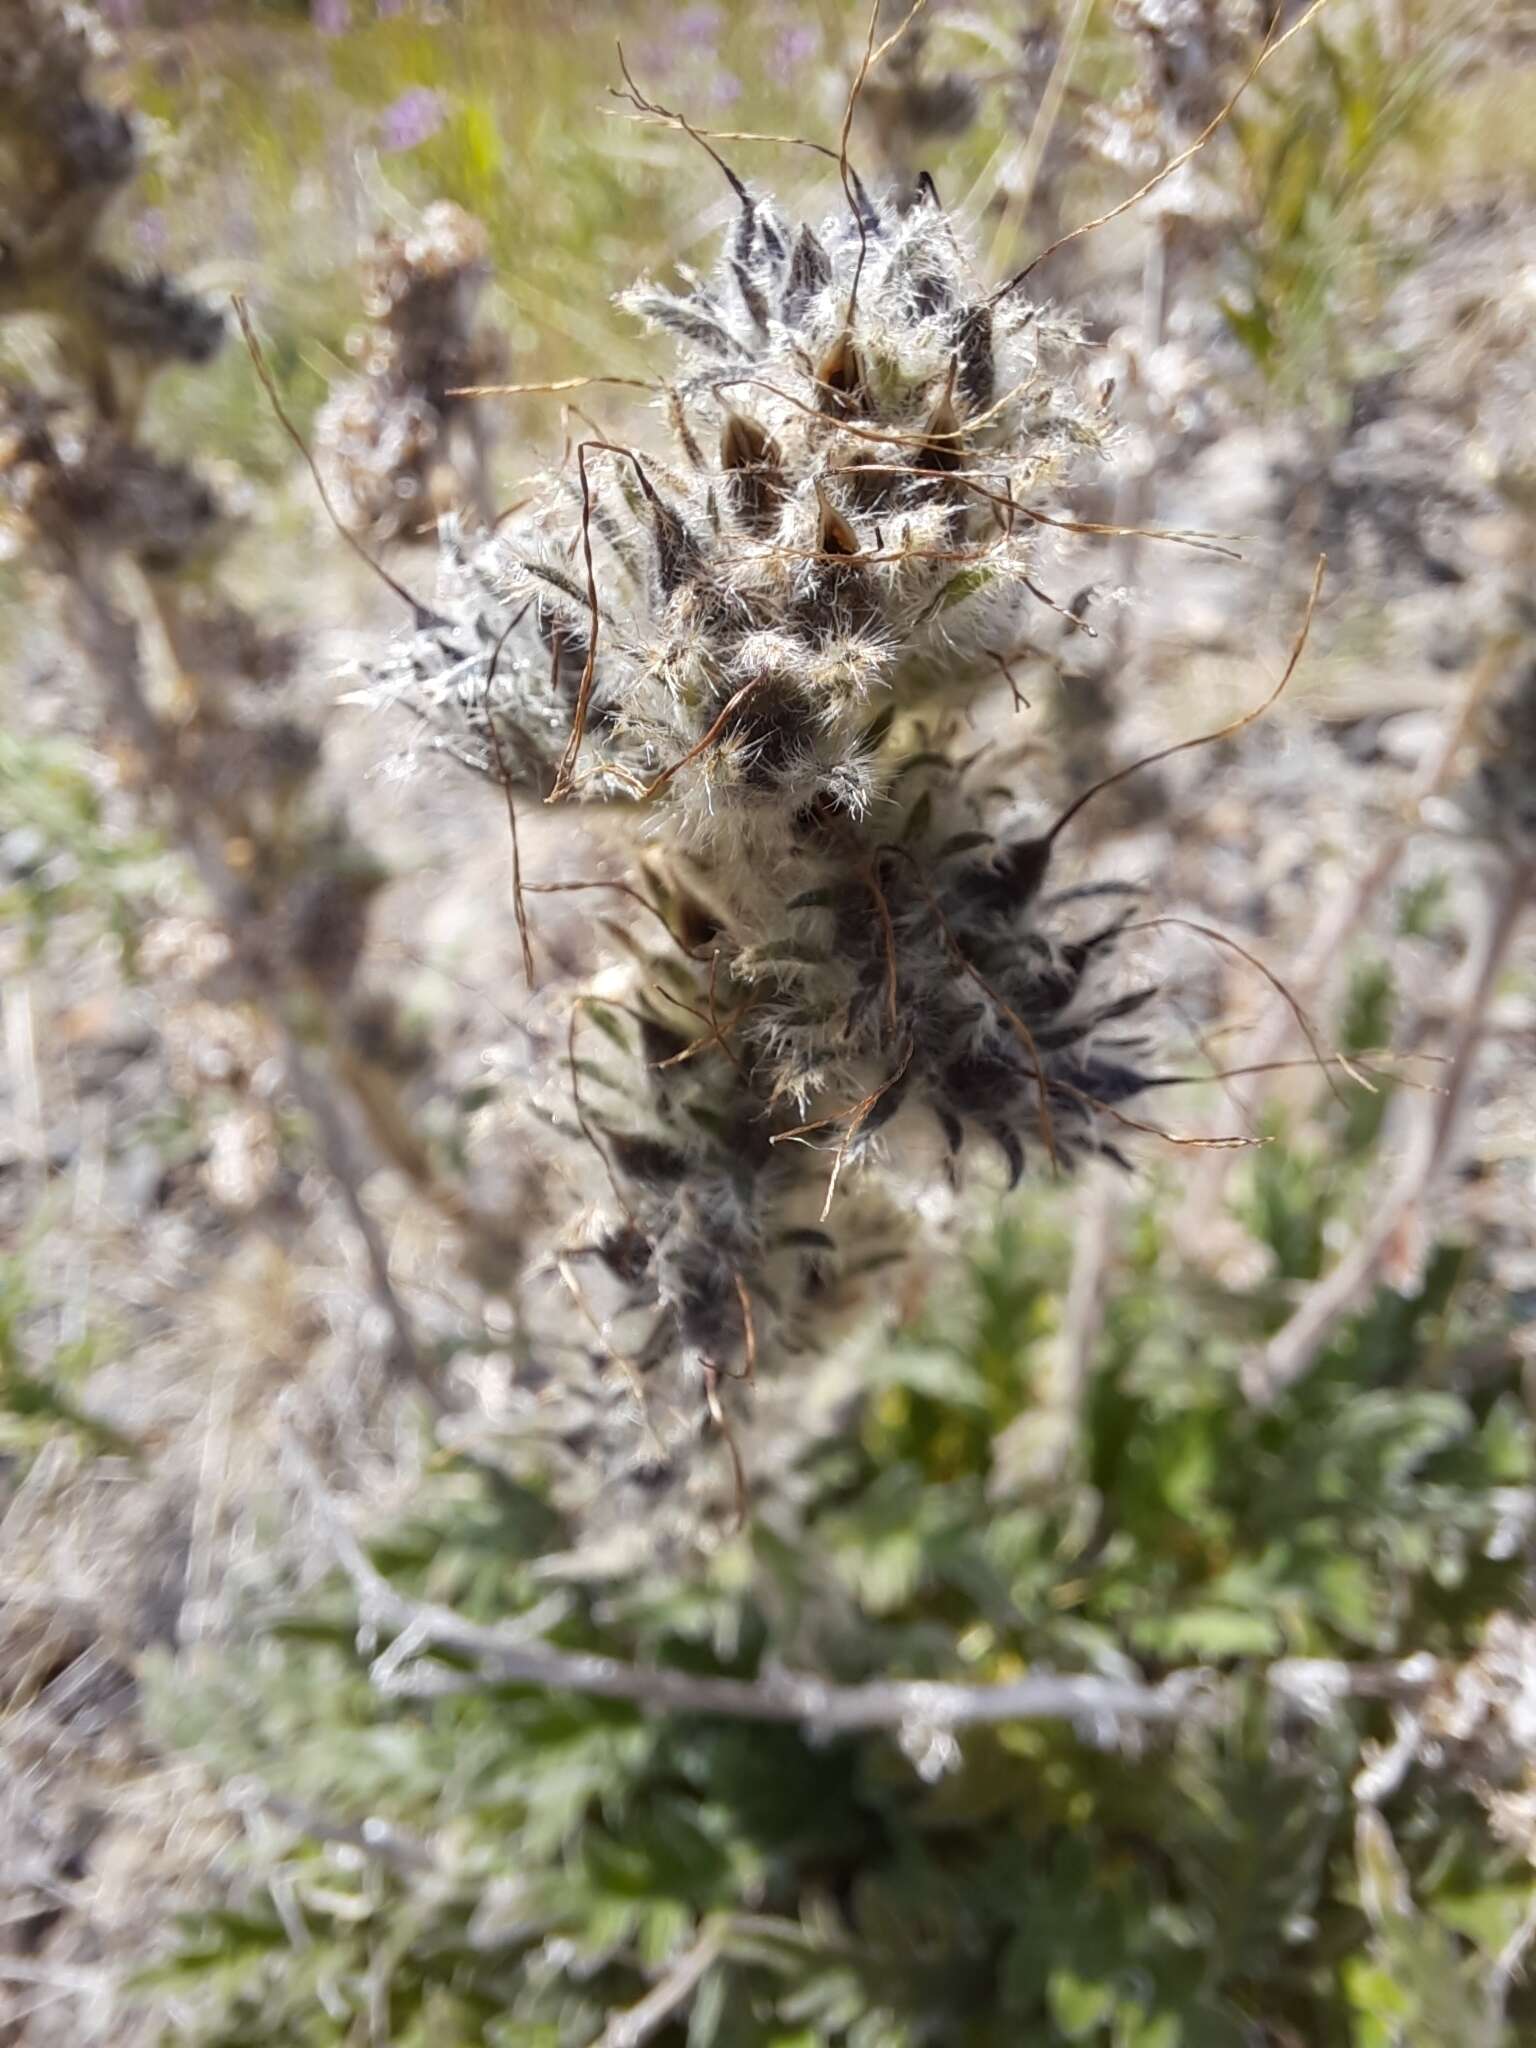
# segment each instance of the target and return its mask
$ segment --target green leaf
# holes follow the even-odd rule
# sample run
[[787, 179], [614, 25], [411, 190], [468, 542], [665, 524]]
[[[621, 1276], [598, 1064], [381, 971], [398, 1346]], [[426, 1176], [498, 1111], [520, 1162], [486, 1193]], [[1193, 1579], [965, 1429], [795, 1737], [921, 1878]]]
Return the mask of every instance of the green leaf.
[[1144, 1631], [1158, 1642], [1162, 1654], [1174, 1661], [1186, 1658], [1198, 1661], [1245, 1657], [1259, 1658], [1280, 1653], [1285, 1645], [1276, 1615], [1213, 1604], [1195, 1606], [1172, 1615]]
[[1069, 2040], [1083, 2039], [1103, 2025], [1115, 2010], [1116, 1997], [1113, 1985], [1082, 1978], [1069, 1969], [1060, 1968], [1052, 1971], [1047, 1980], [1047, 1999], [1054, 2022]]
[[1351, 975], [1340, 1021], [1341, 1049], [1348, 1055], [1360, 1054], [1387, 1046], [1390, 1042], [1396, 999], [1395, 977], [1389, 961], [1378, 959], [1357, 964]]
[[588, 998], [581, 1006], [583, 1016], [592, 1022], [622, 1050], [626, 1052], [630, 1051], [630, 1040], [624, 1021], [606, 1005]]
[[687, 2048], [715, 2048], [727, 2017], [727, 2004], [731, 1981], [730, 1971], [723, 1962], [717, 1962], [708, 1969], [700, 1980], [688, 2012]]
[[960, 571], [946, 581], [940, 590], [919, 615], [915, 625], [919, 627], [927, 624], [935, 617], [965, 602], [996, 581], [995, 572], [985, 567], [971, 567]]

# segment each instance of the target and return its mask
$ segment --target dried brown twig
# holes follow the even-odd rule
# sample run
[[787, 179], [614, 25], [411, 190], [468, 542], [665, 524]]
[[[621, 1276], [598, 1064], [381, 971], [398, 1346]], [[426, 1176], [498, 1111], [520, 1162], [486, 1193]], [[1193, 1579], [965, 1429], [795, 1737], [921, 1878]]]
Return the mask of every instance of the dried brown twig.
[[[538, 1615], [488, 1624], [473, 1622], [450, 1608], [401, 1594], [370, 1560], [290, 1422], [286, 1446], [300, 1482], [359, 1601], [361, 1632], [387, 1631], [393, 1643], [373, 1660], [372, 1677], [382, 1691], [419, 1698], [519, 1683], [632, 1703], [646, 1710], [800, 1725], [819, 1734], [920, 1725], [952, 1729], [1038, 1719], [1101, 1726], [1171, 1725], [1193, 1714], [1221, 1718], [1233, 1687], [1247, 1684], [1251, 1673], [1221, 1674], [1203, 1666], [1173, 1671], [1155, 1682], [1084, 1674], [1034, 1673], [992, 1685], [892, 1678], [845, 1686], [810, 1674], [774, 1670], [753, 1681], [637, 1664], [598, 1654], [562, 1651], [540, 1639]], [[1330, 1659], [1283, 1659], [1257, 1669], [1271, 1692], [1310, 1711], [1325, 1712], [1350, 1699], [1391, 1700], [1421, 1698], [1441, 1676], [1439, 1659], [1421, 1655], [1397, 1661], [1352, 1664]], [[472, 1660], [468, 1672], [430, 1661], [436, 1649]]]
[[1292, 1316], [1244, 1370], [1244, 1390], [1256, 1405], [1269, 1406], [1311, 1370], [1335, 1325], [1362, 1302], [1377, 1280], [1399, 1238], [1429, 1197], [1448, 1163], [1498, 978], [1521, 922], [1536, 896], [1536, 869], [1521, 865], [1504, 872], [1494, 893], [1472, 988], [1454, 1037], [1445, 1089], [1429, 1118], [1403, 1156], [1397, 1177], [1371, 1222], [1348, 1253], [1305, 1294]]
[[1297, 669], [1309, 637], [1326, 567], [1326, 555], [1319, 555], [1302, 623], [1279, 681], [1260, 703], [1216, 730], [1163, 747], [1111, 773], [1078, 795], [1057, 818], [1044, 837], [1049, 845], [1092, 799], [1141, 771], [1187, 751], [1232, 738], [1265, 716], [1285, 691]]

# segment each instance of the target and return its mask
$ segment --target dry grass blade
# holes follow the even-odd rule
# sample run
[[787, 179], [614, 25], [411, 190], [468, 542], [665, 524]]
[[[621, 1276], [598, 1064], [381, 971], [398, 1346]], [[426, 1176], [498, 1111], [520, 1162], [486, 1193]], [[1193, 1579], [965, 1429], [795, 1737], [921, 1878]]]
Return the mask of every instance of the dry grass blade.
[[745, 1366], [745, 1376], [748, 1384], [755, 1383], [758, 1353], [758, 1345], [755, 1319], [751, 1296], [744, 1277], [739, 1270], [733, 1270], [733, 1279], [742, 1313]]
[[888, 903], [879, 882], [875, 861], [871, 860], [860, 871], [867, 891], [874, 902], [881, 930], [884, 959], [886, 1014], [893, 1036], [898, 1028], [898, 1009], [899, 987], [896, 939]]
[[1019, 686], [1013, 673], [1012, 662], [1033, 655], [1035, 651], [1031, 648], [1013, 650], [1011, 654], [998, 650], [983, 650], [986, 657], [992, 661], [1007, 683], [1010, 691], [1015, 712], [1032, 709], [1030, 701]]
[[909, 1044], [897, 1069], [857, 1103], [847, 1108], [773, 1134], [770, 1138], [770, 1145], [792, 1142], [804, 1142], [811, 1134], [843, 1124], [847, 1127], [837, 1149], [832, 1173], [820, 1220], [824, 1222], [828, 1217], [849, 1149], [859, 1130], [881, 1100], [906, 1077], [913, 1055], [913, 1047]]
[[587, 460], [589, 452], [604, 451], [628, 457], [644, 484], [644, 474], [638, 458], [631, 449], [597, 438], [578, 444], [577, 454], [582, 506], [581, 534], [590, 622], [586, 657], [580, 681], [570, 735], [558, 765], [554, 783], [545, 802], [552, 803], [562, 800], [573, 789], [575, 764], [583, 742], [595, 676], [600, 630], [600, 616], [591, 536], [592, 502]]
[[1009, 187], [1000, 182], [1001, 204], [991, 246], [992, 262], [997, 263], [1017, 224], [1028, 220], [1044, 158], [1059, 121], [1073, 73], [1078, 62], [1094, 11], [1094, 0], [1073, 0], [1072, 13], [1059, 40], [1055, 59], [1020, 155], [1018, 179]]
[[656, 380], [618, 375], [593, 374], [576, 376], [545, 382], [514, 383], [450, 387], [445, 395], [452, 397], [489, 397], [555, 395], [596, 386], [611, 386], [653, 391], [662, 388]]
[[705, 135], [683, 116], [652, 101], [640, 91], [628, 67], [621, 42], [617, 42], [616, 49], [620, 71], [625, 81], [626, 91], [622, 94], [610, 87], [613, 96], [628, 98], [639, 114], [678, 128], [702, 148], [721, 171], [738, 197], [747, 202], [748, 194], [742, 181]]
[[[718, 131], [695, 127], [690, 132], [699, 140], [753, 144], [769, 144], [809, 150], [835, 161], [838, 153], [827, 145], [806, 137], [758, 131]], [[633, 113], [625, 114], [620, 109], [604, 108], [599, 110], [617, 118], [682, 128], [686, 126], [681, 117], [658, 107], [641, 103]], [[627, 97], [614, 90], [614, 97]]]
[[496, 642], [488, 668], [485, 687], [487, 726], [498, 779], [505, 799], [512, 845], [514, 910], [519, 937], [525, 981], [530, 990], [534, 984], [535, 974], [530, 931], [524, 894], [518, 823], [511, 778], [490, 698], [490, 692], [507, 640], [526, 612], [526, 604], [509, 622]]
[[867, 254], [868, 234], [865, 211], [850, 160], [849, 149], [853, 120], [866, 82], [871, 71], [900, 39], [927, 1], [915, 0], [897, 28], [876, 48], [875, 37], [882, 0], [872, 0], [863, 56], [849, 90], [840, 131], [837, 160], [845, 197], [859, 232], [860, 247], [852, 278], [844, 321], [845, 329], [851, 329], [856, 312], [858, 291]]
[[[1229, 1068], [1215, 1068], [1209, 1073], [1163, 1075], [1151, 1078], [1144, 1084], [1148, 1089], [1224, 1082], [1278, 1072], [1299, 1071], [1315, 1072], [1320, 1063], [1316, 1058], [1267, 1060]], [[1320, 1064], [1340, 1067], [1358, 1080], [1362, 1075], [1374, 1075], [1378, 1065], [1415, 1059], [1444, 1064], [1446, 1056], [1424, 1052], [1396, 1052], [1389, 1049], [1380, 1049], [1372, 1053], [1346, 1059], [1341, 1055], [1330, 1055]], [[1425, 1094], [1444, 1095], [1446, 1090], [1434, 1084], [1395, 1074], [1397, 1085]]]
[[854, 1139], [881, 1100], [904, 1080], [912, 1059], [912, 1050], [910, 1046], [894, 1074], [884, 1081], [857, 1105], [837, 1149], [820, 1218], [823, 1223], [829, 1217], [843, 1170]]
[[736, 1436], [720, 1396], [721, 1371], [713, 1366], [705, 1366], [704, 1373], [706, 1400], [710, 1416], [725, 1442], [732, 1467], [735, 1497], [736, 1529], [744, 1527], [749, 1511], [749, 1494], [746, 1471]]
[[1245, 559], [1239, 550], [1229, 547], [1204, 534], [1184, 532], [1170, 529], [1075, 520], [1044, 513], [1023, 505], [1015, 505], [1018, 515], [1033, 522], [1076, 534], [1120, 538], [1137, 538], [1165, 542], [1239, 562]]
[[[752, 1006], [750, 999], [736, 1006], [722, 1019], [718, 1014], [715, 1001], [715, 974], [712, 962], [707, 1014], [658, 982], [652, 985], [654, 992], [696, 1020], [709, 1023], [710, 1029], [679, 1052], [653, 1064], [655, 1071], [666, 1070], [685, 1063], [711, 1047], [718, 1047], [745, 1083], [746, 1074], [741, 1062], [729, 1046], [726, 1035]], [[718, 961], [718, 948], [713, 961]]]
[[1050, 1083], [1052, 1090], [1107, 1116], [1120, 1127], [1176, 1147], [1203, 1150], [1235, 1150], [1256, 1148], [1272, 1142], [1268, 1137], [1247, 1134], [1209, 1135], [1194, 1133], [1178, 1133], [1130, 1116], [1114, 1105], [1058, 1077]]
[[525, 885], [525, 893], [532, 894], [572, 893], [598, 889], [611, 890], [628, 896], [659, 923], [672, 941], [687, 958], [695, 957], [656, 905], [631, 885], [620, 881], [591, 879], [544, 883], [530, 883]]

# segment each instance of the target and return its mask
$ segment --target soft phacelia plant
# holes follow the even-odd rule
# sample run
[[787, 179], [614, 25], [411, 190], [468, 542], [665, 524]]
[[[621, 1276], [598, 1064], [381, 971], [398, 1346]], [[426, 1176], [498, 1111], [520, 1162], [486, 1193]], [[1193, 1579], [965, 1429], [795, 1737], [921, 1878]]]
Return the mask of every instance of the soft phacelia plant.
[[998, 735], [988, 744], [965, 723], [973, 698], [1034, 641], [1051, 605], [1036, 582], [1044, 506], [1103, 454], [1109, 425], [1101, 399], [1085, 391], [1077, 329], [1008, 286], [988, 293], [929, 184], [902, 199], [875, 200], [851, 180], [849, 210], [812, 229], [738, 184], [740, 212], [712, 274], [636, 286], [621, 303], [676, 340], [680, 363], [661, 400], [677, 451], [669, 461], [593, 438], [532, 510], [488, 537], [450, 539], [437, 606], [379, 665], [373, 695], [409, 705], [439, 747], [518, 794], [605, 808], [643, 847], [654, 896], [690, 966], [674, 1009], [634, 993], [650, 1087], [592, 1110], [627, 1220], [603, 1244], [619, 1277], [665, 1310], [654, 1341], [721, 1372], [754, 1347], [754, 1322], [794, 1306], [764, 1266], [786, 1229], [815, 1248], [798, 1293], [825, 1285], [823, 1217], [801, 1218], [811, 1145], [818, 1204], [828, 1177], [925, 1121], [950, 1156], [991, 1146], [1015, 1181], [1028, 1164], [1110, 1152], [1120, 1105], [1146, 1085], [1126, 1025], [1152, 992], [1114, 978], [1114, 887], [1051, 890], [1054, 836], [1030, 824]]

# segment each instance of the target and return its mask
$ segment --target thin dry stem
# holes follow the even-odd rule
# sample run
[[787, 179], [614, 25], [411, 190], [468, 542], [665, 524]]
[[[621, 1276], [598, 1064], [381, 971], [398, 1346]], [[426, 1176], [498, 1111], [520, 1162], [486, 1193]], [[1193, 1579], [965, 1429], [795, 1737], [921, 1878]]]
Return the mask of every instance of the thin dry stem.
[[654, 391], [663, 388], [656, 380], [618, 375], [593, 374], [576, 376], [544, 382], [510, 383], [449, 388], [446, 395], [453, 397], [487, 397], [552, 395], [595, 386], [612, 386]]
[[[1203, 1666], [1176, 1670], [1153, 1682], [1088, 1674], [1034, 1673], [992, 1685], [886, 1678], [848, 1686], [777, 1668], [754, 1680], [698, 1674], [662, 1666], [637, 1666], [602, 1654], [560, 1651], [533, 1634], [530, 1617], [485, 1624], [400, 1593], [370, 1560], [322, 1480], [313, 1458], [289, 1427], [288, 1453], [340, 1565], [357, 1592], [364, 1625], [408, 1637], [418, 1660], [441, 1648], [474, 1661], [472, 1672], [432, 1665], [430, 1674], [374, 1665], [373, 1677], [382, 1689], [422, 1696], [521, 1684], [629, 1702], [649, 1712], [697, 1714], [750, 1722], [798, 1724], [819, 1733], [898, 1728], [915, 1722], [950, 1729], [1034, 1720], [1141, 1725], [1173, 1724], [1203, 1710], [1218, 1718], [1229, 1710], [1230, 1677]], [[1440, 1681], [1443, 1666], [1430, 1655], [1355, 1664], [1330, 1659], [1285, 1659], [1256, 1669], [1275, 1696], [1303, 1702], [1418, 1699]]]
[[1449, 1157], [1500, 972], [1522, 920], [1536, 892], [1536, 869], [1518, 866], [1505, 872], [1496, 891], [1473, 988], [1455, 1037], [1446, 1088], [1421, 1139], [1405, 1153], [1395, 1184], [1352, 1249], [1306, 1293], [1292, 1316], [1244, 1371], [1244, 1390], [1256, 1405], [1269, 1406], [1310, 1372], [1338, 1322], [1359, 1306], [1374, 1286], [1396, 1241], [1430, 1194]]
[[1281, 677], [1261, 703], [1217, 730], [1161, 748], [1110, 774], [1079, 795], [1054, 822], [1046, 836], [1047, 843], [1052, 843], [1072, 819], [1095, 797], [1145, 769], [1187, 751], [1232, 738], [1267, 714], [1284, 692], [1296, 671], [1308, 640], [1326, 566], [1326, 555], [1318, 557], [1303, 620]]
[[662, 107], [642, 94], [631, 73], [624, 55], [622, 43], [618, 41], [616, 48], [620, 70], [627, 90], [623, 95], [610, 88], [615, 97], [627, 97], [640, 113], [660, 120], [681, 130], [703, 150], [719, 168], [738, 197], [746, 199], [746, 190], [741, 180], [704, 134], [690, 123], [685, 116]]
[[726, 702], [702, 738], [681, 757], [660, 772], [641, 792], [643, 798], [649, 801], [672, 781], [676, 775], [706, 753], [727, 727], [733, 715], [748, 698], [768, 681], [767, 677], [759, 676], [742, 685]]
[[598, 889], [609, 889], [625, 895], [645, 909], [662, 927], [684, 957], [691, 959], [695, 957], [656, 905], [630, 884], [615, 880], [593, 879], [524, 884], [524, 894], [570, 893]]
[[749, 1494], [746, 1471], [736, 1436], [720, 1396], [721, 1370], [713, 1366], [705, 1366], [704, 1381], [708, 1411], [726, 1446], [732, 1467], [735, 1501], [736, 1528], [744, 1527], [749, 1511]]
[[867, 1095], [854, 1109], [835, 1154], [827, 1190], [819, 1220], [824, 1224], [830, 1215], [840, 1178], [853, 1142], [878, 1103], [904, 1079], [912, 1058], [911, 1046], [895, 1072]]
[[600, 628], [600, 617], [591, 534], [592, 502], [587, 463], [588, 452], [603, 451], [622, 455], [632, 462], [643, 486], [649, 488], [638, 456], [629, 448], [596, 437], [577, 445], [582, 507], [581, 537], [586, 575], [586, 592], [590, 618], [587, 653], [580, 682], [570, 735], [559, 762], [554, 783], [546, 802], [553, 803], [562, 799], [572, 790], [575, 765], [583, 741], [596, 669]]
[[642, 2048], [686, 2004], [721, 1953], [727, 1930], [723, 1924], [707, 1925], [697, 1941], [663, 1974], [657, 1983], [636, 2005], [611, 2017], [595, 2048]]
[[428, 609], [373, 556], [356, 533], [347, 526], [336, 511], [315, 458], [285, 408], [269, 368], [242, 295], [236, 293], [231, 300], [251, 360], [280, 427], [301, 456], [309, 472], [326, 515], [340, 537], [377, 578], [420, 619]]
[[732, 1275], [742, 1313], [745, 1366], [745, 1377], [749, 1385], [755, 1382], [758, 1353], [758, 1344], [755, 1318], [749, 1289], [742, 1273], [737, 1268]]
[[535, 977], [530, 931], [523, 885], [519, 832], [512, 782], [489, 694], [507, 640], [524, 615], [526, 605], [509, 622], [497, 641], [488, 668], [485, 688], [487, 703], [487, 723], [497, 775], [505, 799], [512, 847], [514, 911], [520, 944], [525, 983], [531, 991]]
[[882, 0], [872, 0], [863, 55], [849, 90], [840, 131], [837, 158], [840, 178], [849, 208], [859, 232], [860, 247], [851, 282], [844, 322], [845, 330], [851, 330], [856, 312], [858, 291], [867, 254], [868, 232], [849, 157], [851, 130], [857, 107], [869, 74], [902, 36], [927, 0], [914, 0], [902, 22], [876, 49], [874, 41]]
[[1300, 1003], [1279, 976], [1254, 954], [1229, 935], [1187, 917], [1176, 915], [1162, 915], [1153, 918], [1136, 921], [1121, 927], [1126, 934], [1175, 926], [1191, 931], [1213, 943], [1227, 948], [1258, 972], [1279, 995], [1288, 1008], [1312, 1052], [1315, 1066], [1322, 1071], [1335, 1098], [1342, 1104], [1344, 1098], [1329, 1069], [1335, 1064], [1370, 1093], [1376, 1092], [1343, 1054], [1325, 1054], [1315, 1030]]

